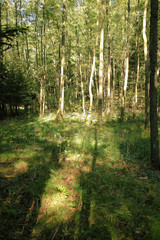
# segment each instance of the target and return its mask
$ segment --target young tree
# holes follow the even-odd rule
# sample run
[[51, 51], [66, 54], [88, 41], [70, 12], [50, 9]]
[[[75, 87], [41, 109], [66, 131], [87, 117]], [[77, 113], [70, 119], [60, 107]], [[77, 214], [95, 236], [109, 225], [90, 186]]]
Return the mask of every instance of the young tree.
[[109, 0], [108, 13], [108, 69], [107, 73], [108, 71], [107, 77], [108, 75], [108, 82], [107, 95], [108, 103], [107, 101], [108, 108], [108, 112], [110, 112], [111, 108], [110, 110], [111, 105], [110, 107], [111, 101], [111, 74], [112, 70], [111, 65], [111, 36], [110, 32], [111, 18], [110, 20], [111, 16], [110, 17], [111, 13], [111, 0]]
[[147, 128], [149, 117], [148, 113], [149, 99], [148, 100], [149, 96], [148, 89], [149, 89], [148, 84], [148, 55], [147, 38], [146, 28], [147, 24], [147, 12], [148, 4], [148, 0], [145, 0], [145, 5], [143, 19], [143, 31], [144, 47], [144, 52], [145, 68], [145, 129]]
[[90, 103], [89, 113], [90, 112], [91, 114], [93, 102], [93, 96], [92, 89], [93, 81], [93, 77], [95, 69], [96, 59], [96, 50], [98, 43], [98, 36], [99, 20], [99, 0], [97, 0], [97, 30], [96, 37], [96, 41], [93, 51], [93, 61], [92, 66], [90, 79], [89, 86]]
[[139, 7], [140, 8], [139, 4], [140, 0], [138, 0], [138, 4], [137, 8], [138, 8], [137, 14], [136, 31], [136, 45], [137, 61], [137, 74], [136, 78], [135, 93], [135, 101], [134, 103], [137, 108], [138, 98], [138, 85], [139, 81], [140, 65], [140, 58], [139, 49], [140, 51], [139, 47], [140, 43], [139, 42], [140, 38], [139, 40], [140, 36], [139, 38], [139, 27], [140, 15], [140, 11]]
[[100, 40], [100, 51], [99, 68], [99, 85], [98, 102], [98, 121], [100, 122], [102, 121], [102, 117], [103, 101], [103, 83], [104, 67], [103, 53], [104, 47], [104, 21], [105, 5], [105, 1], [103, 0], [101, 0], [101, 23]]
[[[124, 38], [123, 41], [126, 42], [126, 48], [124, 54], [124, 61], [122, 61], [122, 69], [121, 76], [123, 84], [122, 94], [121, 103], [121, 118], [123, 121], [124, 115], [124, 113], [126, 105], [126, 97], [128, 84], [129, 70], [129, 49], [130, 31], [130, 0], [128, 0], [128, 2], [125, 1], [126, 8], [127, 10], [127, 15], [125, 12], [125, 19], [126, 37], [126, 41]], [[123, 70], [123, 63], [124, 65], [124, 73]], [[126, 13], [126, 10], [125, 11]]]
[[123, 95], [124, 101], [123, 99], [124, 103], [123, 102], [124, 106], [125, 109], [126, 101], [126, 95], [128, 82], [129, 68], [129, 44], [130, 28], [130, 0], [128, 0], [127, 16], [126, 18], [127, 32], [126, 50], [125, 57], [125, 75], [124, 84]]
[[60, 88], [60, 92], [59, 105], [57, 115], [57, 119], [59, 119], [63, 118], [64, 106], [64, 74], [65, 58], [65, 32], [66, 16], [66, 0], [63, 0], [62, 15], [62, 40], [61, 57], [61, 75]]
[[158, 13], [158, 0], [151, 0], [151, 9], [150, 28], [150, 53], [149, 51], [150, 59], [150, 123], [151, 127], [150, 132], [151, 155], [151, 162], [154, 167], [158, 169], [160, 169], [159, 149], [158, 135], [158, 131], [157, 112], [157, 88], [156, 84], [157, 72], [156, 73], [157, 65], [157, 33]]

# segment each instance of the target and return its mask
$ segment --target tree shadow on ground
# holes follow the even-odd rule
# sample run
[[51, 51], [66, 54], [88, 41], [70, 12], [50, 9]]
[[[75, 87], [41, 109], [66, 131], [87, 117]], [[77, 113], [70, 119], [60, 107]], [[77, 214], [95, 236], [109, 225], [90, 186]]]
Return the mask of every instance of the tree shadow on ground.
[[[18, 163], [19, 159], [15, 159], [14, 158], [15, 162], [5, 163], [1, 161], [1, 168], [3, 164], [3, 171], [1, 173], [0, 179], [1, 183], [0, 188], [1, 195], [0, 196], [1, 208], [0, 227], [1, 225], [0, 234], [0, 238], [8, 240], [22, 240], [32, 239], [31, 235], [35, 225], [36, 225], [39, 212], [39, 209], [41, 205], [41, 198], [45, 189], [46, 182], [50, 177], [50, 169], [56, 169], [60, 167], [59, 158], [60, 156], [59, 147], [56, 142], [51, 143], [47, 143], [37, 137], [36, 141], [40, 145], [40, 149], [36, 151], [34, 156], [27, 158], [25, 155], [25, 161], [27, 164], [17, 169], [17, 173], [13, 166], [17, 160]], [[13, 175], [10, 173], [9, 177], [4, 174], [8, 167], [12, 167]]]
[[144, 131], [144, 128], [141, 122], [139, 122], [139, 118], [138, 120], [132, 121], [125, 121], [122, 123], [118, 121], [112, 121], [109, 123], [107, 123], [108, 126], [113, 128], [116, 141], [117, 141], [117, 146], [119, 149], [124, 161], [129, 162], [131, 161], [134, 162], [142, 164], [147, 164], [149, 163], [150, 155], [150, 141], [148, 132]]
[[[119, 161], [116, 161], [110, 164], [110, 160], [98, 161], [99, 156], [101, 158], [103, 151], [105, 156], [106, 148], [111, 146], [101, 143], [96, 149], [96, 163], [93, 169], [88, 172], [83, 172], [80, 177], [81, 195], [81, 203], [82, 205], [80, 213], [79, 232], [79, 239], [94, 239], [98, 240], [107, 239], [127, 239], [138, 240], [157, 239], [160, 235], [160, 230], [158, 226], [159, 222], [160, 216], [157, 212], [160, 206], [159, 201], [159, 192], [158, 187], [159, 179], [159, 175], [149, 169], [147, 171], [145, 166], [143, 171], [141, 167], [148, 155], [148, 149], [146, 150], [148, 143], [148, 138], [142, 134], [138, 126], [131, 126], [127, 123], [124, 125], [120, 124], [118, 127], [116, 122], [109, 125], [113, 128], [113, 132], [116, 136], [114, 140], [115, 144], [120, 150]], [[107, 136], [103, 136], [103, 141], [108, 141]], [[127, 145], [129, 145], [129, 149], [127, 153]], [[123, 160], [121, 160], [121, 156], [123, 156]], [[157, 191], [152, 190], [157, 188]], [[141, 149], [142, 146], [145, 150]], [[136, 136], [138, 140], [136, 141]]]
[[98, 143], [97, 136], [97, 128], [95, 125], [95, 144], [93, 152], [93, 156], [91, 169], [89, 173], [82, 173], [81, 177], [80, 178], [80, 185], [82, 193], [81, 199], [82, 203], [80, 214], [79, 231], [79, 235], [78, 239], [80, 240], [85, 239], [95, 239], [99, 240], [104, 239], [109, 240], [111, 239], [110, 234], [104, 222], [99, 222], [98, 218], [94, 218], [93, 214], [94, 210], [93, 204], [95, 204], [94, 199], [95, 201], [94, 196], [96, 192], [93, 186], [93, 183], [95, 183], [95, 179], [96, 181], [99, 180], [94, 178], [96, 177], [95, 173], [97, 168], [96, 166], [96, 162], [98, 155], [98, 151], [97, 147]]

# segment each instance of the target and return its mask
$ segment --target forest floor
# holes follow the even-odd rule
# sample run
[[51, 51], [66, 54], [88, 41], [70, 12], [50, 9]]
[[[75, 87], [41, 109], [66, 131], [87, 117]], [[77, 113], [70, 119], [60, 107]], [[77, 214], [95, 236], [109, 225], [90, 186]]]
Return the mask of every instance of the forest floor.
[[149, 158], [150, 152], [149, 132], [145, 132], [140, 118], [127, 120], [122, 123], [117, 120], [111, 121], [104, 121], [101, 126], [94, 122], [90, 123], [78, 114], [66, 115], [62, 122], [55, 124], [55, 114], [51, 114], [45, 117], [23, 120], [18, 119], [2, 121], [0, 123], [0, 202], [1, 209], [0, 215], [0, 239], [11, 240], [58, 240], [63, 239], [94, 240], [160, 240], [160, 172], [151, 169]]

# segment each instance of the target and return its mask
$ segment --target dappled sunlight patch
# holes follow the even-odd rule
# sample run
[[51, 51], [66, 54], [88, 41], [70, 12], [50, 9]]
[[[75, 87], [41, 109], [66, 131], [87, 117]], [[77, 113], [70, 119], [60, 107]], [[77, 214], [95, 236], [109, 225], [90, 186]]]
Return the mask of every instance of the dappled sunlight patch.
[[20, 174], [24, 173], [28, 171], [28, 163], [24, 162], [26, 161], [21, 160], [17, 162], [14, 164], [14, 173], [16, 174]]
[[78, 121], [82, 120], [80, 121], [84, 120], [82, 121], [86, 120], [86, 115], [81, 113], [75, 112], [71, 114], [69, 115], [71, 116], [67, 115], [71, 118], [69, 119]]
[[78, 135], [76, 134], [73, 138], [73, 143], [76, 145], [81, 146], [83, 142], [83, 140], [84, 140], [82, 135]]
[[38, 232], [38, 226], [41, 226], [41, 229], [45, 228], [45, 226], [49, 227], [49, 224], [52, 228], [62, 223], [67, 224], [73, 216], [77, 210], [76, 207], [77, 196], [77, 192], [74, 190], [74, 186], [76, 183], [77, 176], [76, 175], [76, 171], [71, 163], [70, 169], [67, 163], [64, 163], [63, 168], [59, 168], [58, 171], [52, 170], [51, 171], [50, 177], [46, 183], [45, 191], [44, 191], [41, 202], [41, 206], [39, 210], [39, 214], [36, 227], [35, 228], [35, 233]]
[[75, 153], [69, 152], [67, 156], [66, 161], [70, 162], [73, 161], [81, 162], [82, 161], [81, 156], [81, 154], [77, 153], [73, 152]]
[[4, 162], [8, 162], [9, 161], [10, 162], [15, 160], [16, 157], [17, 159], [17, 154], [13, 152], [8, 151], [7, 153], [7, 151], [5, 152], [0, 154], [0, 163], [1, 161]]
[[47, 122], [55, 120], [56, 116], [56, 114], [54, 113], [49, 113], [49, 114], [42, 117], [40, 117], [38, 121], [41, 122]]

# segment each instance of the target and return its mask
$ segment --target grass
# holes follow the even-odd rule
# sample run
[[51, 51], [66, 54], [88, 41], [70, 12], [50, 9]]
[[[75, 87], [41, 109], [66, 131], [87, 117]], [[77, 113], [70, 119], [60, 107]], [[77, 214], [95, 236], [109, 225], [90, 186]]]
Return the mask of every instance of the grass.
[[64, 121], [56, 125], [54, 113], [41, 119], [13, 120], [0, 122], [0, 193], [1, 191], [0, 200], [1, 209], [0, 224], [0, 239], [12, 240], [19, 239], [28, 240], [77, 239], [90, 240], [95, 239], [106, 240], [160, 240], [160, 173], [151, 168], [149, 158], [149, 134], [145, 132], [140, 120], [128, 121], [121, 123], [117, 121], [104, 121], [102, 125], [98, 126], [95, 122], [90, 124], [78, 115], [66, 115]]

